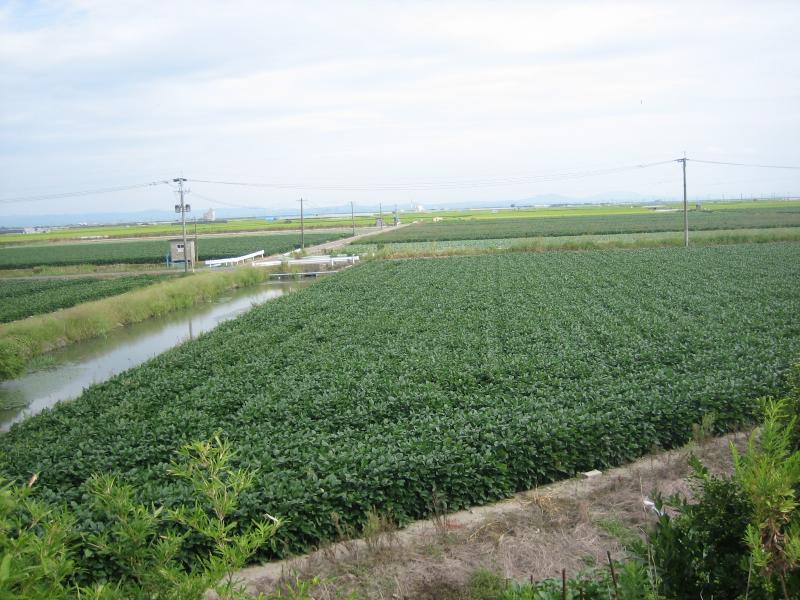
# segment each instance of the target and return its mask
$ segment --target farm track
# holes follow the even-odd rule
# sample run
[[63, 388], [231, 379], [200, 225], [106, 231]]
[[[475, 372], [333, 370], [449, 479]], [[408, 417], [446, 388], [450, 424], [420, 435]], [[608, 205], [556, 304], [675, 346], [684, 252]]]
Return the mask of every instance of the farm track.
[[[331, 250], [345, 246], [362, 239], [379, 234], [384, 233], [386, 229], [376, 229], [370, 231], [346, 238], [343, 238], [307, 247], [304, 252], [311, 254]], [[395, 231], [409, 226], [411, 224], [403, 224], [396, 226], [392, 226], [390, 230]], [[275, 254], [265, 259], [276, 259], [286, 254]]]
[[49, 280], [92, 278], [100, 279], [107, 278], [114, 278], [126, 276], [130, 276], [154, 274], [160, 275], [167, 274], [179, 275], [183, 272], [175, 269], [158, 269], [156, 270], [120, 271], [93, 273], [75, 273], [63, 274], [41, 275], [25, 275], [6, 277], [0, 277], [0, 282], [5, 281], [26, 280], [26, 281]]

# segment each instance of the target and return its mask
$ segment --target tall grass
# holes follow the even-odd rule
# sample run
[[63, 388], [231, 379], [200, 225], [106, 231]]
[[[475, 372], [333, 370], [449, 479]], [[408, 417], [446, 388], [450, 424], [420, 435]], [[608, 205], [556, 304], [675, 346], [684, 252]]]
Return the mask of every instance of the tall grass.
[[116, 327], [139, 322], [212, 299], [231, 289], [254, 285], [268, 279], [271, 270], [243, 267], [232, 271], [207, 272], [174, 279], [112, 297], [82, 304], [66, 309], [0, 325], [0, 380], [12, 378], [22, 373], [33, 358], [52, 349], [72, 343], [103, 335]]

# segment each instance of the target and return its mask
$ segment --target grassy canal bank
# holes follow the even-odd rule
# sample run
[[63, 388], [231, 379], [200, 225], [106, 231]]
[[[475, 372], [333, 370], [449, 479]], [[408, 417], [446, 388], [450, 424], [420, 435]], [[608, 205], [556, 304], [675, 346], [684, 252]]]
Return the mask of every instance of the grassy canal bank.
[[270, 273], [269, 269], [242, 268], [232, 271], [218, 271], [190, 275], [162, 282], [115, 296], [81, 304], [62, 310], [0, 325], [0, 380], [13, 378], [21, 374], [33, 358], [55, 348], [103, 335], [116, 327], [136, 323], [211, 300], [232, 289], [255, 285], [266, 280]]

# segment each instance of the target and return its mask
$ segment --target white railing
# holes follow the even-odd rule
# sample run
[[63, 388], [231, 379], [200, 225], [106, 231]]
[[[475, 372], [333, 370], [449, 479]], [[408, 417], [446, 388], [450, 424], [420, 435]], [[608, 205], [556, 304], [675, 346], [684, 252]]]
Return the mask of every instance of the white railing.
[[235, 265], [250, 260], [254, 260], [257, 258], [264, 256], [264, 251], [260, 250], [243, 256], [224, 259], [216, 259], [203, 261], [205, 265], [211, 267]]
[[277, 259], [253, 262], [253, 267], [269, 267], [283, 265], [291, 266], [296, 265], [327, 265], [331, 267], [345, 264], [354, 264], [359, 260], [359, 256], [334, 256], [322, 255], [320, 256], [313, 256], [291, 259]]

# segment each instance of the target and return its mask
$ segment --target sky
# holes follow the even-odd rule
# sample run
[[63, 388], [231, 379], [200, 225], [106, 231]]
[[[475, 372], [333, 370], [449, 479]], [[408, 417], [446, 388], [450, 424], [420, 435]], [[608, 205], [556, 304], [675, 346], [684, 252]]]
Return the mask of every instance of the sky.
[[[797, 1], [532, 2], [166, 1], [92, 0], [0, 2], [0, 226], [4, 216], [170, 209], [175, 201], [173, 186], [163, 184], [112, 193], [32, 200], [26, 198], [184, 178], [192, 180], [264, 183], [278, 187], [249, 187], [190, 182], [195, 207], [255, 206], [275, 209], [296, 206], [301, 195], [315, 207], [382, 202], [402, 205], [496, 200], [500, 204], [550, 193], [581, 198], [628, 192], [649, 197], [677, 197], [683, 192], [678, 162], [644, 168], [604, 171], [679, 158], [800, 166], [800, 5]], [[800, 171], [688, 163], [689, 197], [800, 194]]]

